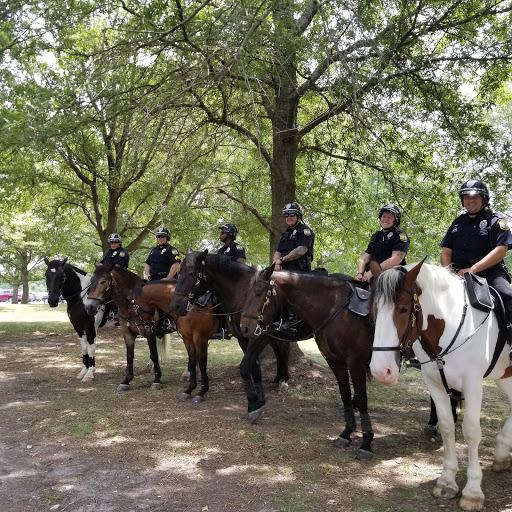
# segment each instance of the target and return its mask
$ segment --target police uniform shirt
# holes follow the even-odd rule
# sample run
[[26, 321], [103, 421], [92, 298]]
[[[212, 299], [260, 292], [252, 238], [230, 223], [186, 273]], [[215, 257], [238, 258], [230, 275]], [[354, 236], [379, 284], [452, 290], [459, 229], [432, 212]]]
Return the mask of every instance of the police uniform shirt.
[[241, 258], [246, 259], [245, 248], [241, 245], [237, 244], [235, 241], [231, 241], [228, 245], [224, 245], [218, 250], [217, 254], [222, 255], [229, 256], [234, 262]]
[[106, 265], [114, 266], [119, 264], [119, 267], [127, 269], [129, 262], [129, 253], [122, 247], [118, 247], [120, 248], [114, 250], [111, 248], [106, 252], [101, 262], [99, 263]]
[[[394, 251], [406, 252], [407, 254], [410, 242], [408, 236], [404, 231], [395, 227], [388, 231], [381, 230], [373, 234], [370, 240], [368, 247], [365, 252], [371, 255], [379, 264], [391, 257]], [[406, 265], [405, 257], [399, 264]]]
[[508, 249], [512, 248], [512, 235], [505, 217], [500, 213], [487, 209], [483, 209], [474, 218], [470, 218], [469, 214], [465, 213], [456, 218], [449, 228], [445, 236], [439, 246], [448, 248], [452, 250], [452, 263], [457, 269], [467, 268], [481, 259], [490, 252], [497, 246], [507, 246]]
[[[288, 255], [291, 251], [300, 246], [304, 246], [308, 248], [308, 252], [305, 256], [309, 255], [310, 261], [313, 256], [315, 234], [302, 220], [294, 227], [289, 227], [282, 235], [277, 248], [277, 252], [281, 253], [282, 257]], [[306, 269], [300, 262], [304, 257], [304, 256], [298, 260], [289, 261], [283, 263], [283, 269]]]
[[174, 247], [167, 243], [162, 246], [158, 245], [152, 249], [145, 263], [150, 266], [150, 275], [155, 276], [165, 274], [166, 276], [174, 263], [181, 263], [181, 260], [179, 256], [179, 251]]

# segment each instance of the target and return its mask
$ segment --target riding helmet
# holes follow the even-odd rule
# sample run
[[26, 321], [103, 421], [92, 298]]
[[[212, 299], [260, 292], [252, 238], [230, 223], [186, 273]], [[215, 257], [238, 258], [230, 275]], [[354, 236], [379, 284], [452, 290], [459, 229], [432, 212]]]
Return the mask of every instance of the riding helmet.
[[283, 207], [282, 215], [285, 216], [291, 216], [295, 215], [296, 216], [300, 219], [302, 218], [302, 210], [300, 205], [296, 202], [293, 202], [286, 204], [284, 208]]
[[122, 241], [121, 236], [117, 233], [113, 233], [109, 235], [108, 240], [109, 243], [122, 243]]
[[483, 207], [486, 207], [489, 203], [489, 191], [487, 186], [485, 182], [477, 178], [473, 178], [475, 179], [470, 179], [464, 182], [461, 187], [459, 192], [459, 196], [463, 206], [463, 195], [482, 195], [483, 201]]
[[170, 240], [170, 231], [167, 227], [161, 226], [163, 227], [159, 227], [156, 232], [155, 235], [158, 239], [159, 236], [164, 236], [168, 239], [166, 240]]
[[230, 237], [234, 241], [238, 232], [238, 229], [235, 224], [227, 223], [218, 227], [223, 231], [221, 232], [226, 232]]
[[379, 221], [381, 218], [383, 213], [387, 211], [395, 215], [395, 222], [394, 224], [396, 228], [399, 226], [401, 221], [401, 213], [400, 208], [396, 205], [392, 203], [389, 203], [382, 207], [381, 208], [378, 215]]

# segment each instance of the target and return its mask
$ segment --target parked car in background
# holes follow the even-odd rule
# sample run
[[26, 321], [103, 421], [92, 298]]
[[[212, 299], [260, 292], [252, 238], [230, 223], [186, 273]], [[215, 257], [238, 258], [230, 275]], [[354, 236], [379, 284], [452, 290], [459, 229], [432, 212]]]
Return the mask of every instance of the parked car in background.
[[[7, 302], [5, 301], [11, 302], [12, 300], [13, 294], [13, 290], [11, 289], [4, 289], [0, 290], [0, 302]], [[19, 303], [22, 299], [22, 293], [18, 291], [18, 301]]]

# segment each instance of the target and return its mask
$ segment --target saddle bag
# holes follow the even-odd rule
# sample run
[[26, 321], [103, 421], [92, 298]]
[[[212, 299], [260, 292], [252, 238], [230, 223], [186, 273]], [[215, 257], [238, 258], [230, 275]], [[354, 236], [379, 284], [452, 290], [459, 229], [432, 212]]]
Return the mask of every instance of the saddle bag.
[[352, 312], [361, 316], [366, 316], [369, 314], [370, 300], [370, 291], [362, 288], [356, 287], [351, 297], [348, 308]]
[[484, 278], [468, 272], [465, 272], [464, 277], [467, 291], [470, 304], [475, 308], [484, 311], [494, 310], [494, 303], [487, 280]]
[[195, 304], [199, 305], [197, 306], [205, 307], [208, 301], [212, 295], [212, 291], [208, 291], [206, 292], [195, 300]]

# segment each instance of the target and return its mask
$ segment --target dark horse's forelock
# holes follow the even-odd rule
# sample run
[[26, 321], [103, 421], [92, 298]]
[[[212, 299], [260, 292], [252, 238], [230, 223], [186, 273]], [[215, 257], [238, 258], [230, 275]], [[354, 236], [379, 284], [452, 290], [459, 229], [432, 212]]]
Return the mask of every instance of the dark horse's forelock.
[[394, 268], [390, 268], [381, 273], [372, 284], [371, 290], [372, 304], [372, 311], [375, 316], [378, 304], [386, 305], [393, 304], [396, 302], [401, 291], [401, 283], [404, 276], [404, 271]]

